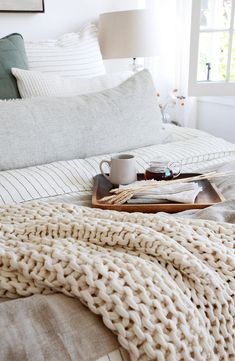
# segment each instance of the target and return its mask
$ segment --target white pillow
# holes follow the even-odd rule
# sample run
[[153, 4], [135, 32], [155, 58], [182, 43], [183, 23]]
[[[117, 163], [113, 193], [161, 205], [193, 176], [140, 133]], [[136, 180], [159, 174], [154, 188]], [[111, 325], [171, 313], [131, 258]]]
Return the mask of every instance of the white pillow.
[[103, 75], [97, 77], [85, 79], [86, 78], [71, 78], [61, 77], [57, 75], [19, 69], [17, 68], [12, 68], [11, 70], [17, 81], [17, 85], [22, 98], [27, 98], [49, 96], [69, 96], [92, 93], [93, 92], [97, 92], [117, 86], [133, 75], [131, 71], [120, 72]]
[[72, 33], [66, 34], [55, 40], [33, 41], [24, 42], [28, 59], [29, 69], [32, 70], [54, 73], [68, 77], [86, 77], [84, 78], [92, 77], [104, 74], [105, 70], [99, 46], [97, 34], [98, 32], [96, 26], [93, 24], [89, 24], [82, 29], [79, 33]]

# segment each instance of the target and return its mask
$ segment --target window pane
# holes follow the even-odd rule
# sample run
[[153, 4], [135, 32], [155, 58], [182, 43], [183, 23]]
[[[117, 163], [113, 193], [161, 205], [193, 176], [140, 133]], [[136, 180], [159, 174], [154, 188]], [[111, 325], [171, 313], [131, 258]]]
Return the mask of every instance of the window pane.
[[232, 0], [201, 0], [201, 13], [200, 22], [201, 30], [208, 29], [225, 29], [230, 27], [231, 15]]
[[233, 44], [232, 49], [231, 62], [230, 75], [230, 79], [231, 81], [235, 81], [235, 33], [233, 36]]
[[207, 33], [200, 33], [199, 50], [198, 70], [197, 79], [199, 81], [204, 81], [208, 80], [215, 81], [222, 81], [226, 80], [227, 64], [228, 45], [229, 39], [229, 32], [209, 32]]

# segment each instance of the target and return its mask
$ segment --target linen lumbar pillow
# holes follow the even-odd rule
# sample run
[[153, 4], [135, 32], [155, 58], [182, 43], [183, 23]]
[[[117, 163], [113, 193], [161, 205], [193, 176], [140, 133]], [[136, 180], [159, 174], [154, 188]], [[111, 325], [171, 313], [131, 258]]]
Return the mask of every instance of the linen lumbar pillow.
[[25, 42], [26, 51], [28, 58], [29, 68], [31, 70], [47, 72], [57, 74], [62, 76], [86, 78], [101, 75], [105, 73], [105, 70], [99, 46], [97, 34], [97, 29], [95, 25], [89, 24], [82, 29], [79, 33], [72, 33], [66, 34], [55, 40], [35, 41]]
[[11, 72], [11, 67], [16, 67], [24, 69], [28, 69], [27, 57], [25, 52], [24, 41], [20, 34], [15, 33], [7, 36], [1, 39], [0, 40], [0, 99], [12, 99], [20, 97], [17, 87], [16, 81]]
[[134, 74], [130, 71], [107, 74], [92, 78], [68, 78], [57, 75], [44, 73], [35, 71], [23, 70], [15, 68], [12, 68], [12, 74], [16, 77], [19, 91], [22, 98], [28, 98], [42, 96], [67, 96], [92, 93], [117, 86]]
[[35, 98], [17, 101], [2, 102], [0, 108], [0, 170], [19, 168], [35, 165], [48, 163], [59, 160], [65, 160], [77, 158], [83, 158], [91, 156], [124, 151], [155, 144], [160, 142], [159, 135], [162, 126], [161, 119], [161, 114], [155, 94], [155, 90], [151, 76], [148, 71], [144, 70], [130, 78], [117, 87], [97, 93], [62, 98]]

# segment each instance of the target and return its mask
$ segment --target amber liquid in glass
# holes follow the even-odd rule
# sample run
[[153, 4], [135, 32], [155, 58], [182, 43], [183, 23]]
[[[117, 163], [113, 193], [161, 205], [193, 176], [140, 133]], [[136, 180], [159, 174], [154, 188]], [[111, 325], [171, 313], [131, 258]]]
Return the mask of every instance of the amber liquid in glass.
[[158, 181], [165, 180], [169, 180], [173, 179], [174, 176], [173, 171], [168, 168], [167, 167], [166, 171], [160, 171], [158, 168], [154, 167], [150, 167], [145, 170], [144, 178], [145, 180], [149, 180], [153, 179]]

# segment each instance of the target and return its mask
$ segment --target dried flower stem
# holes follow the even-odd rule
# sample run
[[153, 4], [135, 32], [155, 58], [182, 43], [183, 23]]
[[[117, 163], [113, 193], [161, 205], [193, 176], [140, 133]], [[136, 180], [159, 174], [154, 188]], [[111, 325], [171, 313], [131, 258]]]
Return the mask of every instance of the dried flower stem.
[[133, 197], [135, 194], [144, 192], [151, 189], [171, 184], [182, 183], [186, 183], [203, 180], [221, 177], [229, 176], [235, 174], [232, 170], [227, 172], [212, 172], [196, 176], [188, 177], [187, 178], [175, 179], [167, 181], [156, 181], [154, 180], [146, 181], [146, 184], [138, 187], [134, 186], [125, 188], [115, 188], [109, 191], [114, 194], [104, 197], [98, 201], [103, 203], [114, 204], [123, 204]]

